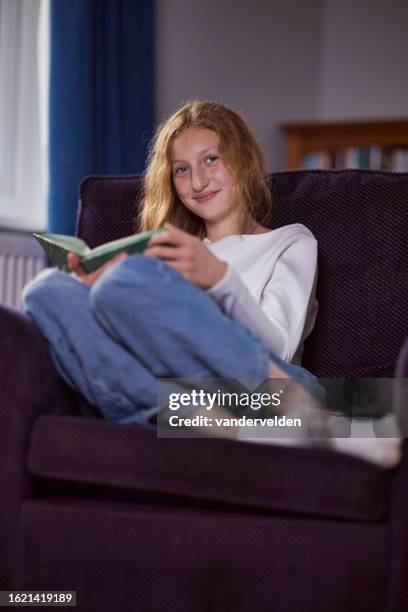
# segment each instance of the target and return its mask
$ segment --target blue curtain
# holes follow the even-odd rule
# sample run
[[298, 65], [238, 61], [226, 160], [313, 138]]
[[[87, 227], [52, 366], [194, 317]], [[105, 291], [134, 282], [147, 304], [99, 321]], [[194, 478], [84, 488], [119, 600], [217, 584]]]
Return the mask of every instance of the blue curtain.
[[49, 231], [70, 234], [74, 234], [79, 182], [89, 174], [124, 174], [140, 172], [144, 169], [147, 145], [152, 135], [154, 116], [153, 0], [51, 0], [50, 130], [49, 163], [50, 180], [49, 195]]

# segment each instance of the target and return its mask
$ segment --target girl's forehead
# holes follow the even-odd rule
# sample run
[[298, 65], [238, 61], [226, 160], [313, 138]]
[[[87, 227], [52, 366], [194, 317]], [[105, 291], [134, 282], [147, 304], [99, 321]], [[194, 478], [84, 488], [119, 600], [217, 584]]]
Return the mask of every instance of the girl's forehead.
[[212, 147], [217, 147], [219, 144], [220, 138], [218, 134], [210, 129], [198, 127], [189, 127], [182, 131], [174, 140], [172, 144], [172, 156], [176, 155], [183, 151], [199, 152], [201, 150]]

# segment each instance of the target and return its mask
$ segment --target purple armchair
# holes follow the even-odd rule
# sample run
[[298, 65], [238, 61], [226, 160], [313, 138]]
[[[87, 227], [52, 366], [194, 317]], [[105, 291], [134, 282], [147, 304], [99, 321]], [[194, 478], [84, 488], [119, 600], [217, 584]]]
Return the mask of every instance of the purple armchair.
[[[148, 429], [105, 422], [97, 417], [87, 418], [78, 416], [78, 396], [61, 381], [51, 363], [45, 343], [31, 319], [6, 308], [0, 308], [2, 386], [0, 393], [0, 589], [76, 590], [79, 610], [138, 610], [190, 612], [258, 609], [263, 611], [342, 612], [402, 612], [408, 609], [408, 465], [406, 453], [400, 468], [389, 472], [352, 457], [326, 450], [266, 446], [215, 439], [159, 439]], [[304, 365], [320, 377], [385, 377], [408, 376], [408, 344], [400, 351], [408, 332], [408, 175], [350, 170], [280, 172], [271, 177], [275, 211], [269, 227], [301, 221], [318, 237], [319, 249], [318, 322], [305, 346]], [[82, 183], [77, 232], [92, 246], [131, 233], [139, 184], [137, 177], [90, 177]]]

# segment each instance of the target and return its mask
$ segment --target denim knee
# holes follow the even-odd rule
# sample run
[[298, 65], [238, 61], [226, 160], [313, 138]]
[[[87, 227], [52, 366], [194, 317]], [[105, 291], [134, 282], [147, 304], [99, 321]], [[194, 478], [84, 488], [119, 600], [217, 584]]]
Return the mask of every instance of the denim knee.
[[37, 295], [42, 295], [44, 288], [48, 285], [48, 281], [53, 278], [58, 271], [53, 268], [48, 268], [43, 270], [23, 288], [22, 295], [21, 297], [24, 308], [27, 309], [27, 304], [37, 297]]
[[62, 307], [67, 307], [70, 302], [75, 301], [76, 291], [89, 292], [89, 286], [76, 280], [68, 274], [55, 268], [47, 268], [40, 273], [30, 282], [24, 288], [22, 294], [23, 307], [28, 313], [39, 309], [50, 312], [56, 309], [58, 310]]
[[91, 287], [90, 294], [90, 301], [92, 309], [97, 312], [103, 312], [119, 299], [123, 300], [120, 290], [120, 282], [118, 277], [120, 276], [121, 268], [126, 260], [121, 260], [103, 273]]
[[122, 304], [130, 300], [129, 291], [133, 291], [137, 289], [145, 290], [148, 282], [156, 281], [171, 280], [170, 277], [171, 272], [175, 272], [166, 264], [162, 261], [154, 258], [141, 255], [131, 255], [109, 268], [93, 285], [90, 292], [90, 298], [92, 309], [97, 313], [105, 313], [119, 303]]

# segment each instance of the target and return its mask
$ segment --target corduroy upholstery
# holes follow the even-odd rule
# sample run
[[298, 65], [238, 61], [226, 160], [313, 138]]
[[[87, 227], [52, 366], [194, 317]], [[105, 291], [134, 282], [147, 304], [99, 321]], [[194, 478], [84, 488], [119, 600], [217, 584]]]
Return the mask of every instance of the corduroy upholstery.
[[[13, 350], [7, 354], [17, 365], [6, 369], [10, 378], [1, 402], [0, 450], [7, 439], [8, 453], [16, 452], [12, 479], [0, 460], [0, 479], [4, 493], [1, 509], [8, 518], [7, 531], [0, 526], [0, 586], [30, 589], [77, 589], [80, 610], [225, 611], [265, 610], [314, 612], [375, 611], [402, 612], [408, 608], [408, 548], [408, 466], [406, 456], [400, 469], [387, 473], [361, 460], [321, 449], [285, 448], [211, 439], [183, 440], [156, 439], [152, 431], [77, 417], [46, 354], [46, 346], [29, 318], [0, 307], [0, 328]], [[408, 175], [349, 170], [283, 172], [271, 176], [274, 204], [271, 227], [299, 221], [307, 225], [319, 240], [319, 318], [315, 329], [305, 345], [305, 365], [320, 376], [391, 377], [408, 328], [407, 291], [407, 229]], [[82, 182], [78, 232], [92, 247], [132, 232], [139, 186], [138, 177], [91, 177]], [[408, 372], [406, 348], [399, 358], [399, 372]], [[31, 403], [29, 390], [35, 385], [36, 392]], [[38, 355], [35, 366], [30, 364], [30, 355]], [[6, 434], [7, 419], [13, 424]]]

